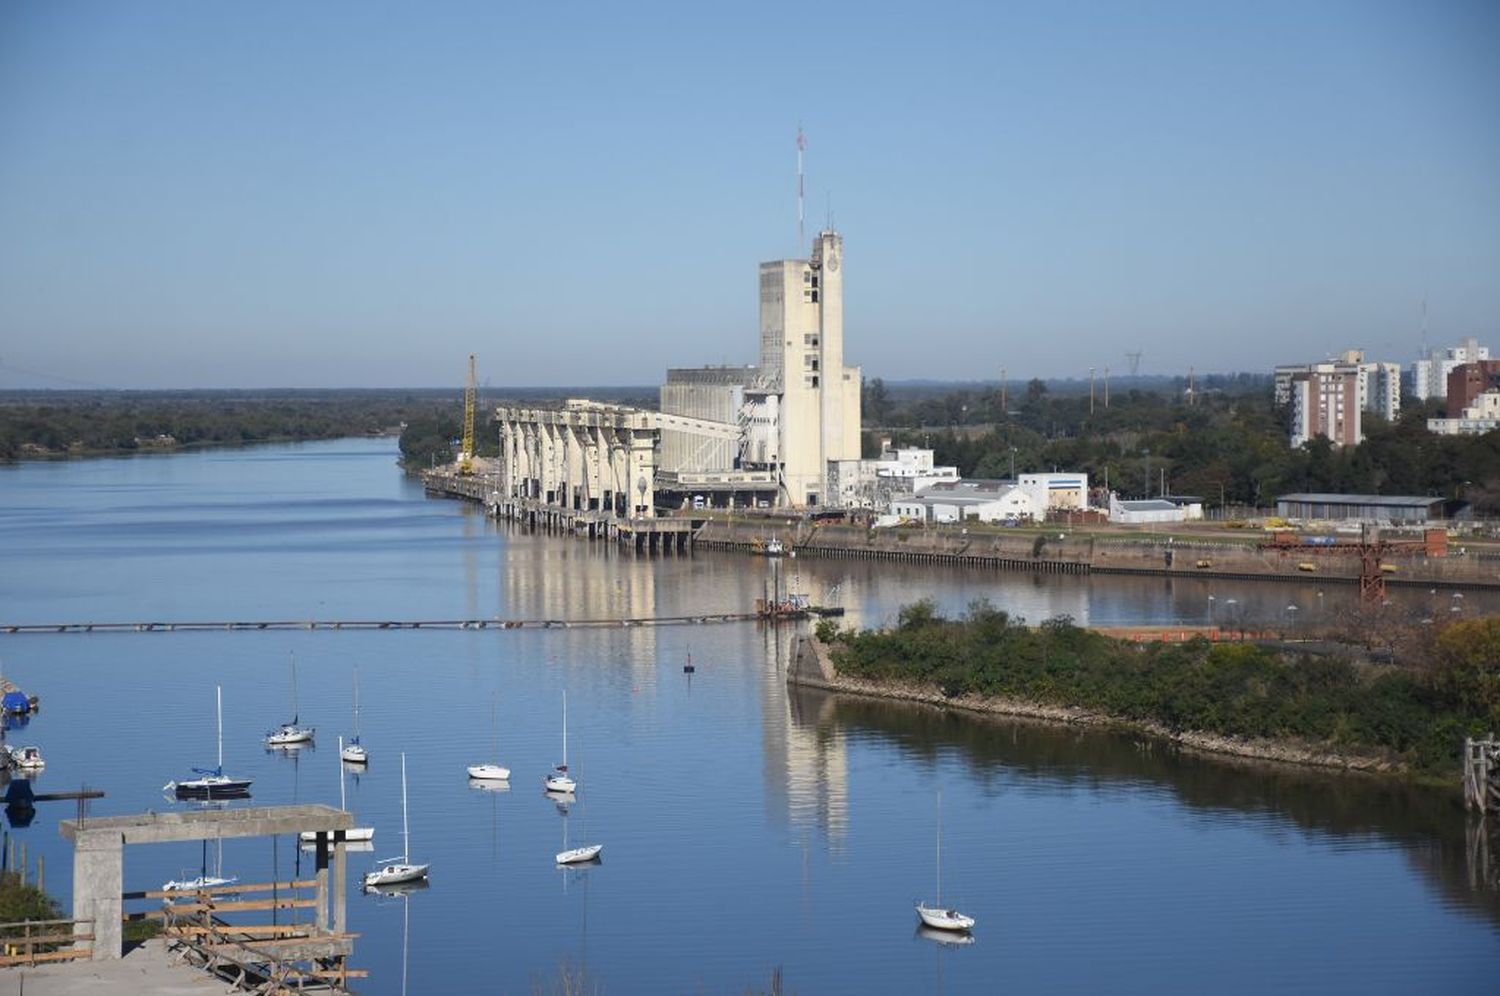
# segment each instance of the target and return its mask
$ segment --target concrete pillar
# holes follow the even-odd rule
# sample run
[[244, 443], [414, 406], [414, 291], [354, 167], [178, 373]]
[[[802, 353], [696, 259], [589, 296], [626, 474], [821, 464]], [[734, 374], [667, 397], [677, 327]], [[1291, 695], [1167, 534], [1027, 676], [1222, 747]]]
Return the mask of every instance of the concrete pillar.
[[328, 878], [329, 836], [327, 832], [320, 831], [316, 834], [315, 851], [315, 872], [316, 890], [315, 927], [321, 931], [326, 931], [329, 925]]
[[91, 961], [115, 960], [122, 957], [123, 867], [123, 836], [106, 833], [85, 833], [76, 840], [74, 853], [73, 918], [91, 920], [92, 924], [74, 928], [78, 932], [91, 932], [93, 936]]
[[347, 932], [346, 900], [347, 896], [347, 877], [345, 831], [335, 832], [333, 876], [333, 928], [336, 933], [343, 934]]

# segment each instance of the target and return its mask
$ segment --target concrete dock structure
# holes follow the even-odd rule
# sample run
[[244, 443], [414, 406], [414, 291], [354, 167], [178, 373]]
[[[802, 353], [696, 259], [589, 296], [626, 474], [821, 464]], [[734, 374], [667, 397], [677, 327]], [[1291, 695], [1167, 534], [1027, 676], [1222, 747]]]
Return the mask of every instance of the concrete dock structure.
[[[122, 955], [123, 855], [125, 845], [191, 841], [316, 832], [316, 927], [328, 934], [326, 941], [311, 941], [309, 957], [340, 957], [348, 955], [346, 904], [347, 883], [344, 832], [354, 825], [351, 814], [322, 804], [141, 814], [62, 821], [58, 826], [62, 836], [74, 843], [72, 918], [93, 922], [92, 960], [118, 960]], [[332, 861], [332, 892], [329, 881], [330, 857]]]

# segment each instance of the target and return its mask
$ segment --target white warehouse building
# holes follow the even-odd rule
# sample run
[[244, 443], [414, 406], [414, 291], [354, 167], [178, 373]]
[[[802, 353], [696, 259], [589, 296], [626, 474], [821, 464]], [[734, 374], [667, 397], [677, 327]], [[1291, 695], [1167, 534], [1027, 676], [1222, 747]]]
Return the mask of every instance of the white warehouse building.
[[935, 523], [960, 522], [971, 519], [986, 523], [1031, 521], [1040, 518], [1045, 510], [1039, 510], [1028, 493], [1019, 487], [997, 481], [961, 480], [936, 484], [912, 496], [893, 499], [890, 506], [891, 513], [910, 520]]

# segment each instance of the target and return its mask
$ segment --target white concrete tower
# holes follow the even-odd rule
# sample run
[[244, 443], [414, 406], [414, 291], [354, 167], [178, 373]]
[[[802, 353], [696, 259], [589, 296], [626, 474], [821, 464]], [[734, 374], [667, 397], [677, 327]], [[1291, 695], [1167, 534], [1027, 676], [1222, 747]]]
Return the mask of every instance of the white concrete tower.
[[779, 433], [782, 477], [786, 488], [785, 500], [795, 505], [822, 505], [835, 499], [828, 490], [828, 461], [860, 458], [860, 371], [843, 365], [843, 239], [834, 231], [823, 231], [815, 238], [809, 260], [785, 260], [763, 263], [760, 268], [761, 373], [778, 386], [781, 396]]

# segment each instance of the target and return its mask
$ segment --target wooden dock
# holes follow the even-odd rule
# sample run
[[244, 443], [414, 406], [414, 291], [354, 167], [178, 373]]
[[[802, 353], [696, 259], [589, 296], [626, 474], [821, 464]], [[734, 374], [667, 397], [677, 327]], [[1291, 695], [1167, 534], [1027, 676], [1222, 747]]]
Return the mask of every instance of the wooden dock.
[[1466, 810], [1477, 810], [1482, 820], [1491, 810], [1500, 813], [1500, 740], [1493, 739], [1493, 734], [1490, 739], [1480, 740], [1465, 738], [1463, 781]]

